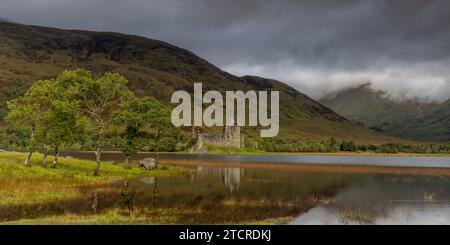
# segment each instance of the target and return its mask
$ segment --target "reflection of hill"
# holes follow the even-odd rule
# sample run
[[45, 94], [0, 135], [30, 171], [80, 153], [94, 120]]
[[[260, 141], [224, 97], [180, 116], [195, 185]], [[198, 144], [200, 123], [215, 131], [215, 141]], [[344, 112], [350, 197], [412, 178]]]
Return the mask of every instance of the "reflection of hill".
[[222, 181], [230, 190], [232, 192], [235, 190], [239, 190], [239, 188], [241, 181], [241, 177], [244, 173], [244, 169], [236, 168], [211, 168], [199, 166], [198, 169], [199, 172], [205, 173], [209, 175], [212, 175], [220, 177]]

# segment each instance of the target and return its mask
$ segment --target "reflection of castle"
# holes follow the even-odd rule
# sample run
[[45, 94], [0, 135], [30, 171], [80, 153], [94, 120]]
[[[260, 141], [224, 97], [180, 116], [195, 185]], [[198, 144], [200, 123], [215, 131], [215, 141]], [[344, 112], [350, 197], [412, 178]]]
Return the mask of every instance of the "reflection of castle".
[[218, 176], [221, 178], [223, 183], [229, 188], [231, 192], [239, 190], [240, 182], [241, 184], [241, 177], [244, 173], [244, 169], [236, 168], [211, 168], [198, 166], [198, 171], [201, 172], [211, 175]]
[[205, 144], [226, 147], [240, 148], [244, 146], [244, 136], [245, 135], [241, 134], [240, 127], [236, 126], [229, 126], [224, 127], [223, 132], [219, 134], [208, 134], [202, 133], [197, 129], [193, 128], [192, 136], [194, 148], [194, 150], [201, 150]]

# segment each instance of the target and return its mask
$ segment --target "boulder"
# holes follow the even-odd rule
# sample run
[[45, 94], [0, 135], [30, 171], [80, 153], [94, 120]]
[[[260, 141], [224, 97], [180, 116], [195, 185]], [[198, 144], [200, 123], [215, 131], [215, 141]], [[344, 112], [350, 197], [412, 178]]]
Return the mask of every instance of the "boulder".
[[144, 159], [139, 161], [139, 167], [140, 167], [145, 170], [154, 170], [152, 169], [156, 168], [157, 163], [155, 158], [146, 158]]

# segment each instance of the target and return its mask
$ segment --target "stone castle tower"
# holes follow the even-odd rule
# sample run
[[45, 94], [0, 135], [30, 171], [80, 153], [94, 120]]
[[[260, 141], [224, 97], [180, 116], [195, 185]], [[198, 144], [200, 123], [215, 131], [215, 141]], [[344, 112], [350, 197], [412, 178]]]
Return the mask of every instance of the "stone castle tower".
[[225, 147], [240, 148], [244, 147], [244, 136], [241, 132], [240, 127], [236, 126], [225, 126], [222, 133], [218, 134], [208, 134], [202, 133], [194, 128], [192, 133], [193, 145], [194, 145], [193, 150], [196, 151], [201, 151], [204, 147], [205, 144], [218, 146]]

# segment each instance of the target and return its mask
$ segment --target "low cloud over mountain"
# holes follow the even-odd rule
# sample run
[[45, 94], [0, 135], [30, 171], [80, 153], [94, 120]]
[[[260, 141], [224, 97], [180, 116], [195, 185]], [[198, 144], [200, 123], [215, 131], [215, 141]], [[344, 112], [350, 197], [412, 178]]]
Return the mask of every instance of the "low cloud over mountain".
[[450, 26], [450, 2], [442, 0], [429, 1], [411, 0], [390, 0], [296, 1], [292, 0], [278, 1], [239, 0], [223, 1], [194, 0], [162, 1], [133, 0], [127, 1], [109, 0], [4, 0], [0, 4], [0, 15], [22, 23], [81, 29], [116, 31], [141, 35], [167, 41], [196, 52], [227, 71], [240, 75], [250, 74], [273, 78], [284, 81], [315, 98], [320, 98], [329, 93], [370, 82], [375, 89], [387, 90], [390, 95], [400, 98], [418, 97], [427, 100], [444, 101], [450, 97]]

